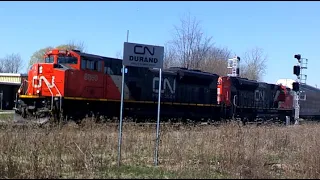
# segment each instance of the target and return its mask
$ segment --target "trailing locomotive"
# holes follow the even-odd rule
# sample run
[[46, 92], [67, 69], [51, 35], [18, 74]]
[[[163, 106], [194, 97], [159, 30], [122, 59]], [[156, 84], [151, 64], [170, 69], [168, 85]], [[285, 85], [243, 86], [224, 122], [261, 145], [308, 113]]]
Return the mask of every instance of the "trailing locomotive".
[[[33, 64], [28, 73], [28, 79], [19, 89], [19, 100], [17, 104], [16, 113], [25, 118], [52, 117], [57, 120], [64, 118], [76, 120], [81, 119], [88, 115], [114, 117], [118, 117], [120, 110], [120, 101], [122, 66], [122, 60], [85, 53], [75, 50], [67, 51], [55, 49], [45, 53], [45, 63]], [[161, 104], [161, 117], [165, 119], [172, 118], [192, 119], [198, 121], [203, 118], [217, 120], [223, 118], [238, 117], [245, 120], [248, 116], [251, 121], [257, 117], [278, 116], [283, 117], [292, 114], [292, 99], [288, 89], [278, 85], [252, 81], [238, 77], [220, 77], [216, 74], [183, 68], [173, 67], [162, 71]], [[140, 119], [155, 118], [157, 109], [159, 71], [155, 69], [132, 67], [127, 67], [125, 71], [124, 96], [124, 115]]]
[[292, 112], [293, 97], [290, 93], [290, 89], [280, 85], [271, 84], [249, 80], [244, 78], [234, 77], [230, 77], [220, 77], [218, 84], [218, 92], [219, 98], [218, 103], [224, 105], [226, 110], [225, 114], [226, 118], [237, 117], [241, 118], [245, 121], [253, 121], [256, 117], [267, 118], [272, 118], [274, 117], [279, 118], [283, 121], [285, 120], [285, 116], [292, 116], [293, 110]]
[[[300, 90], [303, 92], [300, 98], [300, 106], [299, 117], [305, 119], [319, 119], [320, 117], [320, 89], [316, 88], [306, 84], [300, 84]], [[277, 82], [277, 84], [281, 84], [291, 89], [293, 89], [292, 85], [295, 80], [291, 79], [279, 79]]]

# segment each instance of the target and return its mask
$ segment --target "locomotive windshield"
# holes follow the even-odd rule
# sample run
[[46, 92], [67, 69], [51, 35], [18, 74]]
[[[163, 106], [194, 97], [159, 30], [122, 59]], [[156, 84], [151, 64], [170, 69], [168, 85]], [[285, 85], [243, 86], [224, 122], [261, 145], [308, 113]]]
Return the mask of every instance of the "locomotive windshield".
[[63, 56], [59, 57], [58, 58], [58, 64], [77, 64], [77, 60], [78, 61], [76, 57], [72, 57]]
[[54, 60], [53, 56], [50, 56], [45, 58], [45, 63], [53, 63], [54, 61]]

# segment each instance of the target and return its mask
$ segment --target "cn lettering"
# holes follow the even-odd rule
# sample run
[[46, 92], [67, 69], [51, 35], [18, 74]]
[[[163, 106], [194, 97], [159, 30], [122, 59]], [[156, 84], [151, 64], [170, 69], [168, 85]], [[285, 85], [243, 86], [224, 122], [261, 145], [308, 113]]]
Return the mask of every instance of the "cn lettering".
[[[161, 93], [164, 93], [167, 88], [169, 90], [171, 94], [175, 94], [176, 84], [175, 78], [171, 84], [170, 81], [166, 78], [164, 78], [163, 81], [163, 89], [161, 89]], [[159, 82], [159, 77], [154, 77], [153, 80], [153, 91], [154, 93], [158, 93], [158, 88], [156, 88], [156, 86]]]
[[148, 47], [144, 46], [144, 47], [140, 45], [136, 45], [134, 48], [134, 53], [137, 54], [146, 54], [146, 51], [150, 52], [148, 53], [153, 56], [155, 53], [154, 47], [152, 47], [152, 52]]

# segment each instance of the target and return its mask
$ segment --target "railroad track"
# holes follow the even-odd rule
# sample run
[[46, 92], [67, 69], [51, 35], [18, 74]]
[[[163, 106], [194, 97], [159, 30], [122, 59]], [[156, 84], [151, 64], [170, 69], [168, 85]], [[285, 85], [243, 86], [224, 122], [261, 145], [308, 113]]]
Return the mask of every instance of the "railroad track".
[[[6, 127], [10, 125], [12, 127], [26, 127], [24, 126], [33, 127], [46, 127], [47, 125], [51, 126], [50, 121], [49, 122], [48, 118], [31, 119], [27, 120], [17, 118], [20, 116], [15, 116], [15, 120], [11, 121], [4, 122], [0, 122], [0, 127]], [[171, 122], [160, 122], [161, 127], [168, 127], [181, 128], [179, 127], [188, 128], [206, 126], [212, 126], [216, 127], [231, 122], [236, 123], [241, 126], [244, 124], [239, 120], [229, 120], [227, 121], [205, 122], [197, 123], [193, 123]], [[135, 126], [152, 127], [156, 127], [156, 123], [154, 122], [135, 122], [123, 120], [123, 126]], [[268, 122], [263, 122], [260, 121], [256, 122], [249, 122], [245, 124], [248, 126], [252, 126], [252, 125], [256, 126], [273, 125], [278, 125], [282, 126], [286, 124], [282, 123]], [[102, 122], [96, 123], [116, 128], [119, 126], [119, 122], [114, 122], [114, 119], [113, 122]], [[73, 122], [71, 121], [66, 121], [61, 124], [63, 126]], [[85, 120], [89, 121], [92, 119], [88, 118]], [[82, 122], [77, 125], [82, 126]]]
[[[239, 119], [235, 120], [218, 121], [210, 122], [212, 121], [204, 122], [197, 122], [190, 120], [187, 121], [183, 123], [182, 122], [170, 121], [172, 122], [165, 120], [167, 121], [160, 121], [161, 126], [174, 126], [178, 127], [183, 126], [187, 127], [204, 126], [219, 126], [226, 123], [230, 122], [234, 122], [239, 123], [240, 126], [242, 123]], [[20, 116], [16, 114], [12, 116], [14, 116], [14, 120], [12, 122], [8, 121], [0, 121], [0, 125], [3, 126], [10, 124], [13, 126], [27, 126], [31, 125], [38, 126], [42, 126], [49, 123], [49, 118], [30, 119], [26, 120], [24, 119]], [[156, 120], [154, 119], [145, 119], [146, 121], [150, 120], [153, 122], [136, 122], [135, 123], [134, 118], [129, 117], [125, 117], [123, 120], [123, 125], [126, 126], [130, 125], [139, 126], [147, 126], [145, 127], [152, 126], [156, 127]], [[116, 117], [112, 118], [104, 118], [99, 122], [98, 123], [104, 124], [108, 126], [112, 126], [116, 127], [119, 126], [119, 119]], [[246, 125], [258, 125], [256, 126], [263, 125], [285, 125], [285, 123], [281, 123], [274, 121], [270, 120], [266, 121], [260, 121], [251, 122], [247, 122]], [[84, 119], [86, 120], [84, 121], [95, 121], [95, 117], [88, 117]], [[62, 123], [63, 125], [67, 124], [73, 121], [64, 120], [66, 121]], [[176, 118], [175, 120], [179, 119], [180, 118]], [[304, 123], [308, 122], [309, 121], [305, 121]]]

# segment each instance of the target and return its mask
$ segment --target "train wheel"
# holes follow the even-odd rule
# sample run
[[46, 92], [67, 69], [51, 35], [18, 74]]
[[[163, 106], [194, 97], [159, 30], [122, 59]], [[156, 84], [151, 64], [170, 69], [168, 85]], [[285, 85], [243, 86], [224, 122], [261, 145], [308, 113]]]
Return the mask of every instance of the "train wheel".
[[244, 117], [242, 118], [241, 119], [242, 124], [244, 127], [247, 123], [248, 122], [248, 118]]

